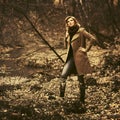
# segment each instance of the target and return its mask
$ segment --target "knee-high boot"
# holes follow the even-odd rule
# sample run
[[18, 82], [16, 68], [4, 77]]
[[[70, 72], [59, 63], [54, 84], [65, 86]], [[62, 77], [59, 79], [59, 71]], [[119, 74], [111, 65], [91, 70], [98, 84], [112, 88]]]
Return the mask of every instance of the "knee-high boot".
[[80, 95], [80, 102], [84, 104], [85, 102], [85, 86], [84, 79], [84, 75], [80, 75], [82, 76], [78, 76], [79, 83]]
[[60, 97], [64, 97], [66, 84], [66, 79], [62, 78], [61, 77], [60, 86]]

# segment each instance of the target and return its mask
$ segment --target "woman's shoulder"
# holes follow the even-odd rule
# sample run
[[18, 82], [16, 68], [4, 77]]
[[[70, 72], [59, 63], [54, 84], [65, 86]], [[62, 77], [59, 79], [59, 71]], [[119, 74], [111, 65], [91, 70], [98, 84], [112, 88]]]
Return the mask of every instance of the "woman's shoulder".
[[80, 26], [78, 30], [78, 32], [82, 32], [86, 29], [85, 28]]

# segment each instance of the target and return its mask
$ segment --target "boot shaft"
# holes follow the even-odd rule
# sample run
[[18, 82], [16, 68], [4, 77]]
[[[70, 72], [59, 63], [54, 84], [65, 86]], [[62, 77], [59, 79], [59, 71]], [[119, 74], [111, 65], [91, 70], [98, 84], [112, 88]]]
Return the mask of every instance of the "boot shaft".
[[61, 78], [60, 83], [60, 97], [64, 97], [66, 85], [66, 80], [67, 79]]
[[85, 87], [84, 76], [82, 75], [80, 76], [78, 76], [79, 85], [80, 95], [80, 102], [84, 104], [85, 102]]

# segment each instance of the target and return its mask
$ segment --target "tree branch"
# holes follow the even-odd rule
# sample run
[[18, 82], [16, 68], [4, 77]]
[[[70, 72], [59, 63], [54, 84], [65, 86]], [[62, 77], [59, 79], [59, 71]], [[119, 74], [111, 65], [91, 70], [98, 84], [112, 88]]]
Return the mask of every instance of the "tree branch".
[[61, 57], [55, 50], [48, 42], [37, 29], [29, 18], [23, 11], [22, 9], [12, 5], [7, 5], [10, 7], [14, 8], [14, 10], [22, 14], [27, 20], [30, 24], [34, 30], [45, 43], [48, 47], [49, 45], [49, 47], [56, 55], [64, 64], [64, 61]]

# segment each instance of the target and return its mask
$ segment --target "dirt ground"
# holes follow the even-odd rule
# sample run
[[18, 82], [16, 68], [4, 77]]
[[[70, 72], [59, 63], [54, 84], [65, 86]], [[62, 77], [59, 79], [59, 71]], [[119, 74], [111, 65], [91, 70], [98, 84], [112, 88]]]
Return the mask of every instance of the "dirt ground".
[[[113, 68], [111, 72], [108, 67], [101, 71], [101, 66], [103, 66], [105, 61], [104, 57], [110, 52], [107, 50], [103, 50], [97, 47], [93, 47], [91, 51], [88, 54], [91, 63], [95, 70], [92, 75], [85, 76], [86, 88], [86, 100], [85, 98], [86, 112], [81, 114], [80, 108], [81, 104], [79, 102], [79, 93], [78, 82], [76, 76], [71, 76], [67, 81], [66, 89], [65, 94], [65, 98], [63, 99], [59, 97], [59, 86], [60, 82], [59, 78], [63, 64], [56, 56], [53, 52], [44, 46], [42, 46], [40, 50], [34, 52], [30, 49], [16, 48], [18, 49], [4, 48], [1, 47], [1, 51], [0, 60], [0, 102], [0, 120], [120, 120], [120, 100], [119, 102], [120, 94], [119, 83], [119, 78], [120, 73], [113, 70]], [[56, 50], [62, 57], [65, 61], [66, 50], [58, 48]], [[114, 69], [117, 70], [118, 68]]]

